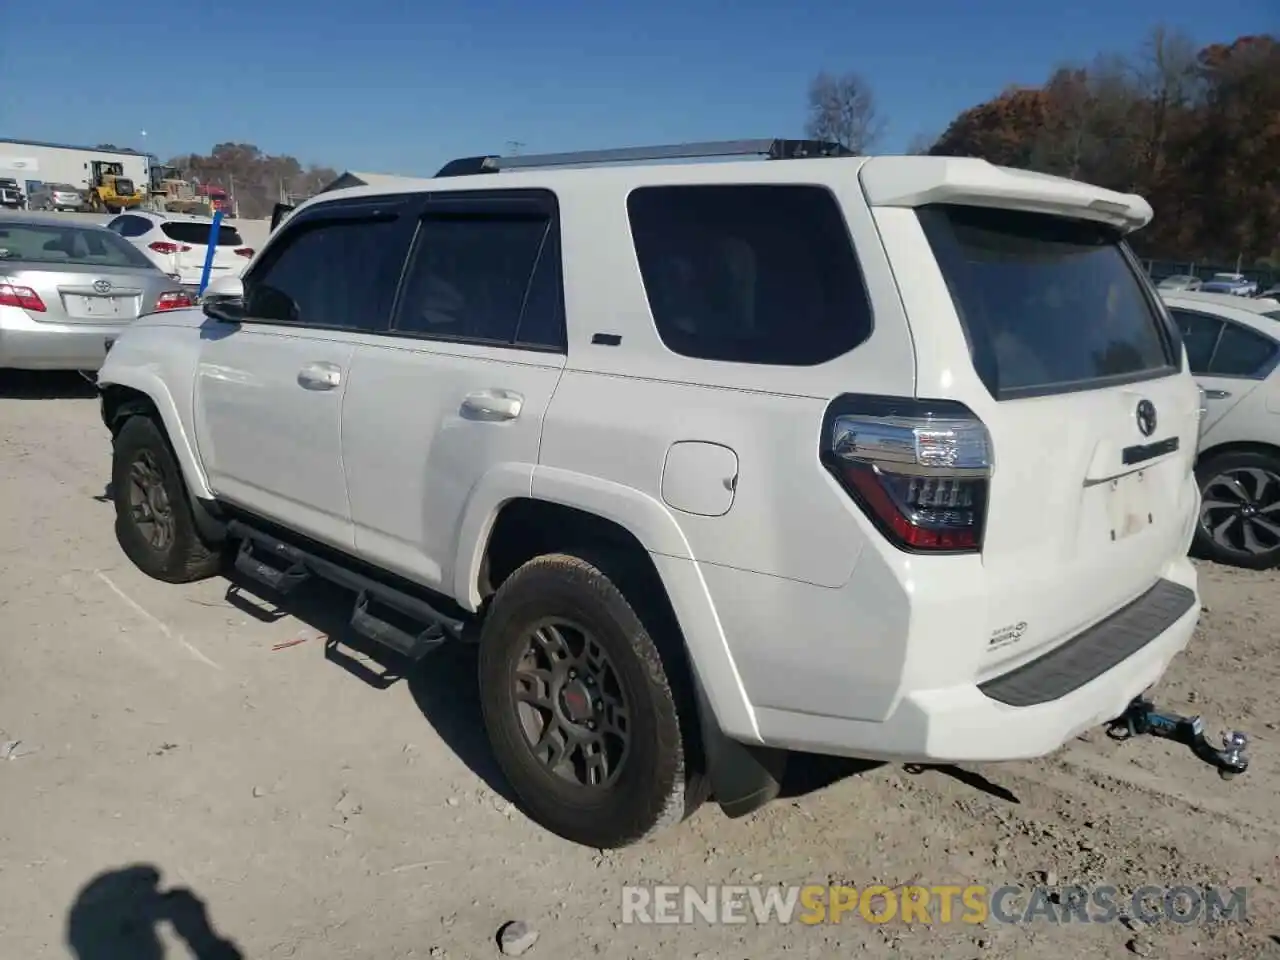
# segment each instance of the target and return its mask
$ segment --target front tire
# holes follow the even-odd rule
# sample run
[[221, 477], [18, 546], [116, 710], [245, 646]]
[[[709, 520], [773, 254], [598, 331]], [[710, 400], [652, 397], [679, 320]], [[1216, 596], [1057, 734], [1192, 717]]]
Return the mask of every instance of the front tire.
[[614, 580], [595, 561], [571, 553], [537, 557], [516, 570], [494, 595], [481, 632], [479, 664], [480, 695], [486, 729], [500, 767], [532, 819], [567, 840], [601, 849], [627, 846], [676, 823], [693, 811], [701, 799], [701, 781], [681, 727], [691, 730], [692, 708], [680, 679], [671, 675], [682, 666], [665, 661], [639, 614]]
[[1280, 563], [1280, 455], [1256, 450], [1239, 450], [1211, 456], [1196, 467], [1202, 502], [1193, 547], [1197, 555], [1224, 564], [1251, 569], [1268, 569]]
[[137, 415], [129, 418], [115, 436], [113, 447], [112, 486], [116, 515], [115, 528], [118, 542], [129, 559], [147, 575], [164, 582], [183, 583], [204, 579], [218, 572], [221, 565], [221, 550], [200, 538], [183, 478], [166, 436], [151, 417]]

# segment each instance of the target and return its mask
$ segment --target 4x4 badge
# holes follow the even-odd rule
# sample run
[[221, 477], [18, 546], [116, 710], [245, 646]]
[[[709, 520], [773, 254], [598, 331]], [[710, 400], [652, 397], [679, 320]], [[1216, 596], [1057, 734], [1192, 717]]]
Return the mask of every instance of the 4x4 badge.
[[1155, 432], [1157, 425], [1157, 415], [1155, 407], [1151, 401], [1144, 399], [1139, 402], [1136, 411], [1136, 418], [1138, 427], [1143, 436], [1149, 437]]

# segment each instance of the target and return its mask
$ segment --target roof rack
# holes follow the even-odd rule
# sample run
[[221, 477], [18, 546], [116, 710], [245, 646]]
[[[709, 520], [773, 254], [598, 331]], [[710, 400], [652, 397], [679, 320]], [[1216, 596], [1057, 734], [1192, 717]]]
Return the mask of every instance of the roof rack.
[[838, 143], [826, 141], [775, 139], [720, 141], [650, 146], [590, 151], [504, 157], [493, 155], [459, 158], [449, 162], [437, 172], [436, 177], [462, 176], [511, 170], [561, 166], [627, 163], [631, 162], [756, 156], [771, 160], [823, 157], [853, 156], [854, 152]]

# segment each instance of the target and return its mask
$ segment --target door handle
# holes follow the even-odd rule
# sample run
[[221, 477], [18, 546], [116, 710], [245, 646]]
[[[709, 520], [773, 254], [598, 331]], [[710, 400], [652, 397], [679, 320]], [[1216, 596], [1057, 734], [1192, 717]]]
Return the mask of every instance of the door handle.
[[342, 380], [342, 373], [341, 368], [334, 364], [326, 362], [313, 362], [304, 366], [297, 376], [297, 383], [305, 389], [326, 391], [340, 387]]
[[512, 391], [494, 389], [479, 391], [468, 394], [464, 399], [462, 405], [463, 411], [484, 420], [507, 421], [517, 419], [522, 411], [524, 398], [519, 394]]
[[1220, 400], [1229, 398], [1232, 394], [1228, 391], [1219, 389], [1204, 389], [1204, 394], [1206, 399]]

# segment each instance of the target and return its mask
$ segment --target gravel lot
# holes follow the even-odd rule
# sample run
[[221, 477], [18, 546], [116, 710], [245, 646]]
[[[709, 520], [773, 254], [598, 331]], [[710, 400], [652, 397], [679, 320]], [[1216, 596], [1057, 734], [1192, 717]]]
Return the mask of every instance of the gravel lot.
[[[1276, 692], [1280, 684], [1280, 576], [1202, 566], [1203, 627], [1159, 690], [1162, 706], [1204, 714], [1215, 741], [1222, 727], [1237, 726], [1252, 734], [1252, 770], [1228, 784], [1180, 747], [1149, 739], [1116, 746], [1098, 730], [1041, 762], [918, 771], [818, 760], [796, 764], [785, 798], [744, 821], [726, 821], [714, 806], [649, 845], [606, 855], [569, 845], [535, 827], [509, 803], [485, 745], [474, 693], [474, 655], [448, 650], [396, 681], [400, 663], [324, 643], [346, 610], [322, 589], [300, 597], [283, 616], [218, 580], [180, 588], [149, 581], [126, 561], [112, 537], [112, 508], [104, 499], [110, 449], [91, 390], [75, 378], [20, 378], [0, 393], [0, 637], [0, 741], [21, 741], [0, 767], [0, 954], [7, 958], [375, 958], [497, 956], [495, 933], [506, 920], [525, 919], [541, 936], [527, 957], [849, 957], [971, 958], [1140, 956], [1216, 958], [1280, 958], [1280, 741]], [[966, 925], [846, 922], [838, 925], [619, 926], [622, 886], [636, 883], [1002, 884], [1049, 883], [1248, 885], [1248, 920], [1218, 924]], [[234, 943], [240, 953], [218, 950], [214, 935]]]

